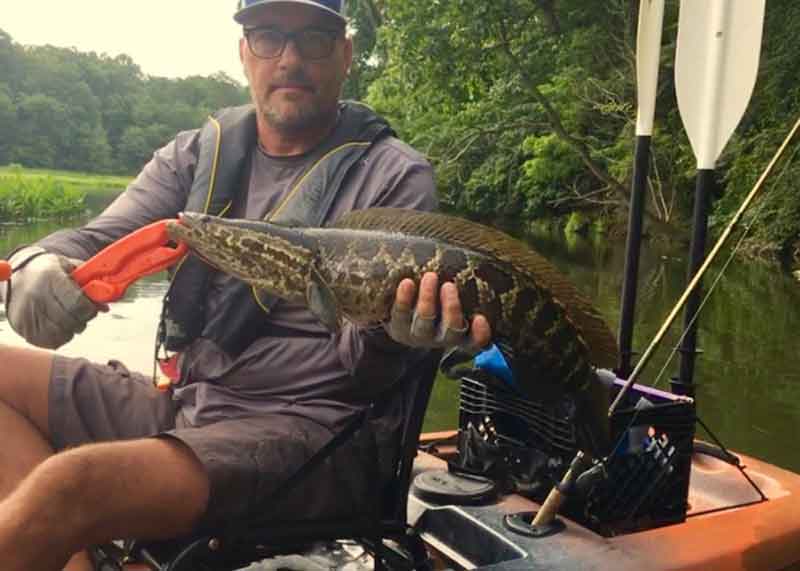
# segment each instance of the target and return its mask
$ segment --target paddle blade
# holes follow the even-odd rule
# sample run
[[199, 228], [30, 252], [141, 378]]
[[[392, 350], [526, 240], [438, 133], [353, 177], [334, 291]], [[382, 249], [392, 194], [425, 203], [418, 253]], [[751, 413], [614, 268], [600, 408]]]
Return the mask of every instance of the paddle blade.
[[681, 0], [675, 70], [678, 107], [700, 169], [713, 169], [718, 158], [740, 121], [749, 103], [758, 72], [766, 0]]
[[637, 34], [637, 49], [636, 56], [638, 109], [636, 129], [636, 136], [652, 136], [656, 101], [664, 12], [664, 0], [641, 0], [640, 4]]

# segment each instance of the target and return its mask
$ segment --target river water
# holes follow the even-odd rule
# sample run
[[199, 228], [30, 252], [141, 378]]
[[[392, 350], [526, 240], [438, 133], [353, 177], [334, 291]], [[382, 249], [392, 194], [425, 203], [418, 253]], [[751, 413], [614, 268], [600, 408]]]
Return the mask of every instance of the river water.
[[[696, 370], [698, 415], [727, 446], [800, 473], [800, 453], [794, 432], [800, 423], [800, 283], [774, 266], [736, 259], [719, 279], [701, 314], [699, 344], [702, 350]], [[123, 300], [113, 304], [110, 311], [97, 317], [86, 330], [61, 349], [63, 353], [102, 361], [120, 359], [133, 369], [149, 373], [152, 369], [154, 340], [161, 299], [166, 287], [163, 273], [141, 280], [131, 287]], [[625, 245], [545, 233], [530, 234], [527, 239], [593, 300], [614, 330], [617, 326]], [[685, 261], [683, 253], [649, 246], [644, 249], [640, 275], [641, 279], [634, 350], [642, 353], [683, 290], [685, 279]], [[444, 379], [437, 383], [426, 423], [426, 430], [454, 427], [457, 420], [457, 385]], [[678, 361], [667, 364], [667, 357], [678, 341], [680, 323], [674, 325], [641, 380], [667, 390]], [[0, 228], [0, 251], [7, 252], [18, 244], [28, 243], [60, 227], [55, 223], [40, 223], [23, 226], [11, 226]], [[11, 330], [0, 311], [0, 343], [24, 345], [24, 341]], [[719, 265], [705, 283], [710, 285], [719, 273]]]

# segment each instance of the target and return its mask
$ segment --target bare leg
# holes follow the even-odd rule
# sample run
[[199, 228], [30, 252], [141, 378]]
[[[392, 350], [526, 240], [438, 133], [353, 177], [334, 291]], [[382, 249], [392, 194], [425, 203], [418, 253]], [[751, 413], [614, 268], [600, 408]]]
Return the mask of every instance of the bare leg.
[[162, 538], [188, 531], [207, 504], [208, 482], [202, 467], [191, 452], [178, 442], [151, 439], [81, 447], [53, 456], [48, 425], [48, 394], [52, 356], [49, 352], [0, 346], [0, 433], [5, 436], [0, 451], [0, 557], [4, 571], [20, 570], [59, 571], [66, 565], [70, 571], [90, 569], [87, 555], [82, 552], [67, 563], [71, 555], [89, 545], [119, 537]]
[[[47, 422], [48, 389], [53, 355], [44, 351], [6, 347], [0, 349], [0, 361], [5, 364], [0, 380], [0, 433], [8, 436], [0, 450], [0, 501], [6, 498], [35, 467], [53, 454]], [[87, 553], [81, 552], [65, 567], [65, 571], [75, 571], [92, 570]]]
[[209, 486], [204, 470], [192, 452], [179, 442], [166, 439], [141, 439], [121, 442], [87, 445], [55, 455], [38, 465], [10, 496], [0, 503], [0, 557], [4, 571], [58, 571], [65, 565], [70, 556], [89, 545], [121, 537], [135, 537], [145, 539], [167, 538], [189, 532], [204, 511], [208, 500]]
[[52, 454], [47, 424], [48, 412], [48, 391], [52, 357], [49, 352], [0, 346], [0, 361], [3, 365], [0, 374], [0, 434], [7, 435], [0, 449], [0, 499], [5, 498], [33, 468]]

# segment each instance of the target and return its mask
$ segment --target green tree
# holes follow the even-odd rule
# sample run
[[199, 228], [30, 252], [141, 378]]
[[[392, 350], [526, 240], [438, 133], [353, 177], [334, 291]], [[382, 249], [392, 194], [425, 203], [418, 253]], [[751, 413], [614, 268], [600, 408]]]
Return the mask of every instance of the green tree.
[[17, 132], [17, 116], [16, 107], [11, 97], [10, 90], [6, 84], [0, 82], [0, 164], [4, 164], [11, 161], [11, 153], [14, 143], [14, 138], [8, 135]]
[[383, 23], [382, 4], [379, 0], [357, 0], [348, 5], [348, 15], [350, 19], [350, 32], [353, 36], [354, 48], [354, 59], [346, 82], [343, 89], [343, 96], [348, 99], [361, 100], [366, 98], [369, 85], [381, 74], [386, 58], [386, 53], [376, 50], [377, 36]]
[[16, 143], [12, 152], [12, 160], [29, 167], [56, 168], [65, 166], [61, 160], [59, 151], [66, 147], [67, 141], [63, 135], [69, 131], [69, 111], [66, 106], [54, 98], [43, 94], [25, 95], [19, 100], [17, 117], [18, 122]]
[[[386, 0], [382, 43], [391, 60], [382, 76], [371, 85], [370, 102], [396, 118], [418, 146], [426, 148], [447, 177], [443, 181], [445, 201], [462, 208], [476, 205], [472, 196], [463, 197], [464, 189], [496, 188], [499, 167], [503, 170], [500, 205], [513, 210], [522, 202], [529, 210], [560, 210], [554, 201], [578, 189], [581, 194], [605, 189], [623, 204], [627, 197], [626, 180], [612, 175], [615, 157], [606, 155], [604, 145], [629, 127], [631, 105], [625, 106], [632, 89], [632, 78], [619, 74], [619, 69], [630, 69], [624, 40], [608, 31], [618, 29], [629, 15], [619, 0], [601, 5], [578, 0], [555, 2], [527, 0], [444, 2]], [[552, 134], [582, 163], [583, 179], [576, 182], [574, 175], [553, 181], [555, 188], [548, 188], [544, 198], [535, 186], [526, 186], [525, 161], [533, 158], [524, 141]], [[497, 207], [498, 201], [487, 201], [477, 214], [486, 206]]]
[[145, 127], [135, 126], [128, 127], [123, 134], [117, 153], [119, 162], [127, 172], [134, 172], [138, 170], [148, 162], [156, 149], [167, 143], [174, 134], [168, 126], [157, 124], [152, 124]]
[[0, 81], [8, 85], [12, 93], [18, 89], [18, 85], [23, 73], [21, 63], [22, 58], [10, 35], [0, 28]]
[[[722, 158], [721, 165], [724, 177], [721, 181], [723, 191], [712, 220], [717, 230], [726, 224], [769, 162], [800, 113], [800, 85], [797, 81], [796, 70], [800, 64], [800, 53], [795, 47], [797, 26], [800, 21], [800, 5], [790, 0], [772, 0], [768, 3], [760, 70], [753, 99], [745, 117], [734, 139]], [[796, 160], [800, 143], [795, 139], [784, 160], [778, 164], [773, 177], [769, 179], [761, 196], [746, 216], [750, 231], [745, 250], [760, 255], [769, 254], [800, 261], [800, 196], [794, 183], [800, 176], [800, 163]]]

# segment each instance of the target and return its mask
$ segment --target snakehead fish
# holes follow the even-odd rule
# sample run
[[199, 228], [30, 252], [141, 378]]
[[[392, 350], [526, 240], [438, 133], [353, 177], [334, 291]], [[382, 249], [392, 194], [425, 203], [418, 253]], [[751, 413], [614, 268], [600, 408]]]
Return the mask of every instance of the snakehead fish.
[[566, 393], [573, 395], [584, 424], [583, 436], [595, 449], [606, 447], [608, 391], [597, 379], [591, 365], [610, 367], [616, 364], [617, 347], [613, 334], [592, 306], [569, 281], [527, 245], [493, 228], [446, 215], [391, 208], [377, 208], [348, 213], [332, 226], [323, 228], [291, 227], [258, 221], [226, 219], [185, 212], [179, 221], [168, 223], [168, 233], [216, 268], [288, 301], [304, 304], [331, 330], [344, 318], [363, 325], [387, 321], [399, 281], [409, 277], [418, 284], [424, 272], [437, 272], [440, 283], [451, 280], [457, 287], [466, 318], [481, 313], [489, 320], [495, 340], [501, 340], [513, 350], [512, 370], [518, 390], [540, 399]]

